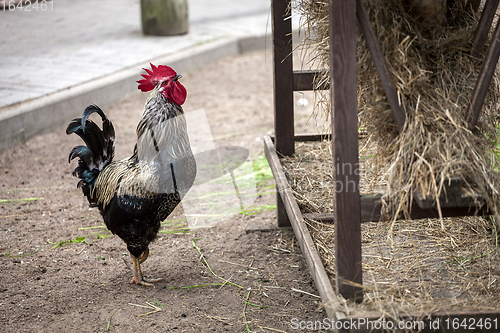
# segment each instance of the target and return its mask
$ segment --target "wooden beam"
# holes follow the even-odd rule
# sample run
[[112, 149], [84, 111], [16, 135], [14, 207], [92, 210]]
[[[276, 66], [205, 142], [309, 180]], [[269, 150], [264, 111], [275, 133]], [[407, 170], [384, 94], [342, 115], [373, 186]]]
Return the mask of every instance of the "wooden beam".
[[[308, 134], [310, 133], [303, 133], [299, 134], [296, 134], [294, 137], [295, 142], [312, 142], [316, 141], [329, 140], [331, 139], [331, 135], [330, 133], [326, 134], [316, 133]], [[365, 131], [358, 131], [358, 139], [362, 139], [368, 136], [368, 133]]]
[[326, 134], [312, 133], [314, 134], [296, 134], [293, 139], [297, 142], [310, 142], [326, 140], [330, 140], [331, 136], [331, 134], [330, 133]]
[[[434, 312], [423, 314], [414, 314], [402, 313], [395, 319], [382, 313], [370, 312], [349, 316], [341, 321], [345, 327], [351, 327], [352, 323], [357, 323], [356, 329], [350, 331], [361, 332], [384, 332], [393, 330], [374, 329], [374, 322], [382, 319], [387, 324], [383, 327], [392, 327], [396, 328], [403, 323], [409, 325], [405, 331], [428, 333], [433, 332], [451, 332], [456, 333], [479, 332], [494, 332], [500, 329], [500, 310], [485, 310], [481, 311], [473, 310], [456, 311], [445, 312]], [[460, 323], [479, 323], [479, 325], [465, 325]], [[398, 332], [404, 330], [394, 330]], [[483, 325], [486, 321], [487, 325]]]
[[[361, 195], [360, 200], [361, 214], [360, 223], [371, 222], [379, 222], [381, 219], [381, 211], [382, 205], [380, 199], [382, 195], [380, 194], [371, 194], [367, 195]], [[303, 215], [304, 218], [314, 220], [319, 222], [328, 223], [334, 223], [335, 219], [334, 213], [308, 213]]]
[[274, 145], [270, 137], [264, 136], [264, 150], [275, 180], [277, 189], [282, 199], [284, 207], [286, 211], [295, 235], [320, 295], [324, 306], [329, 318], [335, 320], [339, 320], [345, 318], [345, 314], [341, 311], [342, 307], [334, 291], [329, 278], [325, 270], [308, 229], [303, 221], [303, 217], [297, 204], [291, 188], [282, 167]]
[[356, 0], [357, 7], [356, 11], [357, 15], [357, 19], [366, 41], [369, 50], [380, 78], [383, 87], [388, 101], [391, 108], [400, 133], [402, 131], [406, 121], [406, 115], [399, 103], [399, 99], [384, 58], [379, 46], [377, 38], [374, 31], [367, 12], [362, 0]]
[[[360, 196], [361, 217], [360, 222], [377, 222], [381, 221], [381, 213], [382, 205], [381, 200], [382, 194], [365, 194]], [[492, 214], [487, 207], [483, 205], [479, 208], [474, 206], [450, 207], [446, 207], [440, 208], [444, 217], [477, 216], [484, 216]], [[415, 200], [411, 206], [410, 219], [439, 218], [438, 212], [436, 208], [420, 208]], [[304, 217], [310, 219], [326, 223], [333, 223], [335, 219], [334, 213], [313, 213], [311, 214], [304, 214]], [[404, 216], [400, 216], [400, 219], [404, 219]]]
[[[487, 0], [483, 9], [482, 14], [476, 30], [473, 42], [473, 47], [471, 53], [473, 56], [478, 58], [481, 57], [482, 50], [486, 41], [488, 35], [500, 0]], [[478, 4], [472, 3], [472, 7], [477, 6], [478, 8]]]
[[276, 144], [276, 148], [279, 153], [286, 156], [294, 155], [294, 139], [293, 90], [292, 42], [292, 26], [289, 0], [272, 0], [273, 49], [274, 81], [274, 117]]
[[[463, 190], [463, 182], [461, 177], [450, 177], [449, 179], [445, 180], [441, 194], [439, 198], [439, 203], [441, 208], [456, 207], [473, 207], [476, 205], [481, 206], [485, 204], [485, 200], [483, 196], [478, 194], [474, 197], [469, 195], [464, 195]], [[437, 208], [437, 201], [431, 196], [425, 196], [418, 191], [414, 191], [414, 200], [421, 209]]]
[[[335, 214], [336, 280], [337, 292], [347, 299], [362, 301], [362, 289], [359, 287], [362, 283], [360, 213], [358, 143], [356, 46], [356, 3], [351, 0], [329, 0], [330, 77], [332, 117], [332, 143], [335, 197], [333, 210]], [[355, 282], [356, 286], [349, 282]]]
[[470, 0], [471, 9], [475, 12], [477, 12], [479, 9], [481, 2], [481, 0]]
[[[497, 25], [492, 40], [490, 44], [483, 64], [480, 71], [479, 76], [473, 91], [470, 104], [469, 105], [466, 114], [466, 119], [472, 129], [475, 126], [478, 118], [489, 86], [497, 65], [500, 54], [500, 20], [498, 20]], [[496, 0], [488, 0], [491, 1], [498, 1]]]
[[315, 89], [314, 84], [316, 76], [320, 76], [325, 74], [325, 71], [321, 70], [297, 70], [293, 72], [293, 82], [294, 80], [293, 89], [295, 91], [300, 91], [323, 90], [329, 90], [329, 82], [326, 82], [320, 86]]
[[283, 228], [291, 227], [290, 219], [288, 216], [284, 202], [282, 197], [283, 193], [283, 192], [278, 190], [276, 194], [276, 202], [277, 208], [276, 206], [277, 214], [277, 221], [278, 227]]

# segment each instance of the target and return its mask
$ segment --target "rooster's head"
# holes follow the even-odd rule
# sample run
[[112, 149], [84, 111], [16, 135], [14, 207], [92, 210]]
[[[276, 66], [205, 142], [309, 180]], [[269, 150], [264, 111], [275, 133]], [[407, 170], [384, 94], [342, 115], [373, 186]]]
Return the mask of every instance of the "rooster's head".
[[158, 88], [158, 91], [162, 93], [162, 95], [171, 101], [181, 105], [185, 102], [187, 92], [185, 88], [178, 80], [181, 76], [176, 73], [172, 68], [164, 65], [156, 66], [151, 64], [151, 70], [143, 68], [147, 73], [141, 75], [145, 78], [136, 82], [140, 83], [138, 87], [141, 91], [145, 92], [153, 90], [154, 88]]

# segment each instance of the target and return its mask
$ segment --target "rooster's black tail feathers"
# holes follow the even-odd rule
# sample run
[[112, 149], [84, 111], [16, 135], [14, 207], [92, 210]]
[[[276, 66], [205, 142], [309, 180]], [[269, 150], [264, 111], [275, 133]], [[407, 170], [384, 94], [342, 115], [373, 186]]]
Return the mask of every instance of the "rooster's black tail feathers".
[[[90, 191], [94, 182], [100, 171], [113, 160], [114, 154], [114, 145], [115, 135], [114, 128], [112, 124], [101, 109], [95, 105], [90, 105], [84, 111], [82, 117], [74, 119], [68, 126], [66, 130], [67, 135], [75, 133], [82, 138], [86, 145], [75, 146], [69, 155], [69, 162], [77, 157], [79, 158], [78, 165], [73, 171], [73, 175], [80, 179], [77, 187], [81, 187], [84, 193], [90, 201]], [[102, 121], [102, 131], [93, 121], [88, 119], [93, 112], [100, 114]]]

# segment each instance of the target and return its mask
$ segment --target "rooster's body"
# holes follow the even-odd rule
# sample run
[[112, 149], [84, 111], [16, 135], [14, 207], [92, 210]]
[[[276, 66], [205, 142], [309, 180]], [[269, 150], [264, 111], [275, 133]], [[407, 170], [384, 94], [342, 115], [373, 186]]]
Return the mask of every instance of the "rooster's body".
[[[72, 173], [80, 179], [79, 184], [90, 205], [98, 208], [108, 229], [119, 237], [126, 243], [132, 259], [134, 276], [131, 283], [146, 285], [159, 280], [149, 280], [144, 279], [139, 265], [147, 259], [149, 253], [148, 244], [155, 239], [161, 224], [181, 201], [183, 197], [191, 187], [196, 176], [196, 163], [190, 148], [185, 117], [181, 106], [186, 96], [184, 87], [177, 81], [179, 76], [167, 66], [153, 66], [153, 71], [149, 71], [139, 87], [143, 91], [153, 90], [146, 103], [144, 111], [137, 128], [138, 140], [132, 156], [123, 160], [113, 161], [114, 149], [114, 127], [104, 113], [95, 105], [89, 106], [84, 112], [82, 118], [74, 119], [67, 128], [67, 134], [75, 133], [83, 139], [87, 146], [76, 146], [69, 156], [70, 160], [79, 156], [78, 166]], [[88, 118], [94, 111], [100, 115], [103, 123], [102, 130]]]

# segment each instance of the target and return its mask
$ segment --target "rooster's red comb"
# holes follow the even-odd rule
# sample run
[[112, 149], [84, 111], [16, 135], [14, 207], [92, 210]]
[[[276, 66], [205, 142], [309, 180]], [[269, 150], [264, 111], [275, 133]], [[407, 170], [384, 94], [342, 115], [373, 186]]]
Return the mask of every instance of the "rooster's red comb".
[[158, 82], [164, 79], [164, 78], [171, 77], [176, 75], [176, 73], [171, 67], [163, 65], [156, 66], [150, 63], [152, 71], [148, 69], [142, 68], [148, 73], [141, 75], [145, 78], [137, 81], [139, 84], [138, 88], [142, 91], [146, 92], [154, 89]]

